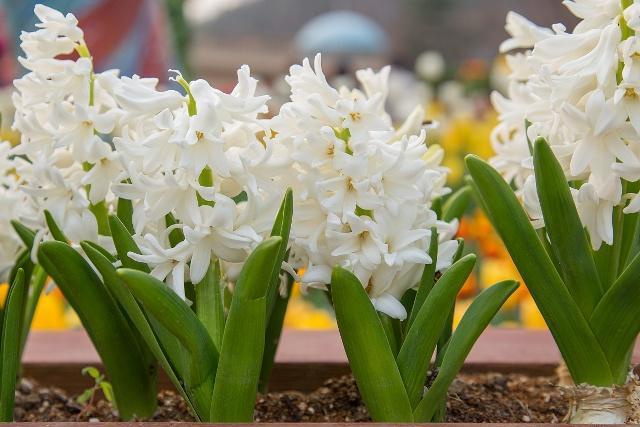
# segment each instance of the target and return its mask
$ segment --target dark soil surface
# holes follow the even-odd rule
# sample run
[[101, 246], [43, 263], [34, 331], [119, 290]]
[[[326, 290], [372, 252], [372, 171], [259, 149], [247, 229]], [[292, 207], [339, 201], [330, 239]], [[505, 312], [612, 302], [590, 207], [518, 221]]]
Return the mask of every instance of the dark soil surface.
[[[461, 374], [450, 387], [447, 405], [447, 422], [527, 422], [550, 423], [560, 422], [568, 409], [560, 389], [555, 387], [555, 377], [533, 377], [517, 374]], [[313, 393], [305, 394], [297, 392], [270, 393], [258, 397], [255, 412], [255, 421], [262, 422], [361, 422], [370, 420], [352, 376], [329, 380]], [[15, 416], [16, 421], [35, 421], [42, 422], [65, 421], [117, 421], [116, 413], [108, 402], [99, 399], [93, 404], [79, 405], [75, 399], [59, 389], [39, 386], [33, 381], [24, 378], [17, 388]], [[158, 408], [151, 421], [194, 421], [181, 397], [172, 392], [166, 391], [158, 395]]]

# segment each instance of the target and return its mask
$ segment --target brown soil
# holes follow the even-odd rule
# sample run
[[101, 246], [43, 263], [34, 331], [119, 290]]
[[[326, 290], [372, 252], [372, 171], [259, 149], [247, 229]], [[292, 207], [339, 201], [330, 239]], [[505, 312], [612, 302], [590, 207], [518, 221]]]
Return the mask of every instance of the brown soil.
[[[561, 390], [552, 384], [557, 380], [553, 377], [533, 377], [517, 374], [463, 374], [456, 379], [450, 388], [447, 406], [447, 422], [526, 422], [553, 423], [561, 421], [567, 409]], [[297, 392], [269, 393], [258, 397], [254, 419], [259, 422], [362, 422], [370, 420], [352, 376], [328, 380], [322, 387], [311, 393], [305, 394]], [[41, 387], [31, 380], [23, 379], [17, 388], [15, 417], [17, 421], [117, 421], [116, 413], [108, 402], [101, 400], [92, 405], [81, 405], [61, 390], [55, 388]], [[151, 421], [193, 421], [185, 402], [173, 392], [164, 391], [158, 395], [158, 408]]]

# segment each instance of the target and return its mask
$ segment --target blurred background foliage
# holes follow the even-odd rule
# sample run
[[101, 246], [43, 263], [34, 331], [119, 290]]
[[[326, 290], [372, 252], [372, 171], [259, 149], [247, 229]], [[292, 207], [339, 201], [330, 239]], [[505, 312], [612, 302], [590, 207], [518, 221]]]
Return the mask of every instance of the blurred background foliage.
[[[362, 67], [392, 64], [388, 109], [395, 120], [400, 121], [419, 103], [425, 107], [425, 121], [438, 121], [439, 127], [429, 134], [429, 144], [440, 144], [446, 151], [444, 163], [450, 170], [450, 185], [455, 188], [461, 185], [464, 173], [463, 156], [473, 152], [484, 158], [491, 157], [490, 133], [497, 120], [488, 98], [492, 90], [504, 90], [508, 69], [495, 49], [505, 37], [504, 20], [508, 10], [515, 10], [544, 25], [562, 22], [569, 26], [575, 24], [558, 0], [322, 0], [84, 0], [49, 0], [47, 5], [78, 16], [98, 69], [120, 68], [124, 73], [158, 77], [162, 84], [168, 84], [168, 68], [181, 69], [186, 76], [204, 78], [222, 89], [231, 89], [236, 78], [235, 71], [240, 64], [248, 64], [263, 86], [262, 90], [272, 94], [271, 106], [273, 110], [286, 101], [288, 89], [283, 79], [290, 65], [317, 51], [322, 51], [325, 72], [334, 84], [354, 85], [353, 72]], [[465, 239], [467, 250], [479, 254], [479, 264], [459, 295], [456, 314], [458, 320], [475, 294], [492, 283], [519, 276], [500, 240], [481, 211], [474, 206], [461, 221], [459, 235]], [[11, 129], [12, 114], [10, 100], [12, 79], [22, 73], [16, 61], [20, 30], [34, 28], [33, 0], [0, 0], [0, 89], [1, 137], [18, 144], [19, 138]], [[301, 329], [331, 329], [337, 327], [326, 297], [320, 290], [302, 294], [296, 286], [285, 319], [285, 327]], [[79, 326], [79, 322], [54, 285], [41, 298], [34, 320], [35, 330], [60, 330]], [[520, 287], [494, 321], [499, 325], [544, 328], [544, 323], [525, 287]], [[0, 302], [5, 298], [7, 285], [0, 285]]]

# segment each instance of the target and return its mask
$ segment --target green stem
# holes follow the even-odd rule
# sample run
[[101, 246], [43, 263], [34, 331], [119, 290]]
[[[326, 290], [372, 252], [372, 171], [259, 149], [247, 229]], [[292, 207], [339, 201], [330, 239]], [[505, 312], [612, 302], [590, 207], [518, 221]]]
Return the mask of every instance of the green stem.
[[382, 324], [384, 331], [390, 346], [392, 352], [395, 358], [397, 356], [400, 349], [401, 343], [401, 337], [398, 319], [394, 319], [387, 315], [379, 312], [378, 315]]

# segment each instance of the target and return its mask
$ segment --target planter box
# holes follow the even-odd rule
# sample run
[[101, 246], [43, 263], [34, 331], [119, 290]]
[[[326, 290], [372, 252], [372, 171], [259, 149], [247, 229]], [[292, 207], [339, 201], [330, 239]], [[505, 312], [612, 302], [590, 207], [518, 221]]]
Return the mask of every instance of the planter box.
[[[337, 331], [299, 331], [285, 330], [283, 334], [270, 385], [272, 391], [296, 390], [308, 393], [318, 388], [328, 379], [349, 373], [347, 359]], [[493, 328], [485, 331], [472, 350], [463, 368], [464, 372], [486, 372], [521, 373], [533, 375], [550, 375], [561, 360], [559, 352], [549, 332], [514, 329]], [[92, 384], [91, 380], [81, 375], [81, 369], [87, 366], [101, 367], [98, 356], [85, 332], [78, 330], [65, 332], [35, 332], [31, 334], [23, 359], [23, 372], [25, 376], [33, 378], [43, 385], [54, 385], [72, 393], [80, 393]], [[161, 375], [160, 388], [172, 388], [167, 378]], [[640, 344], [634, 351], [633, 364], [640, 362]], [[144, 423], [145, 426], [169, 426], [173, 423]], [[64, 424], [47, 423], [41, 425], [56, 427]], [[82, 423], [74, 423], [70, 425], [82, 427]], [[132, 424], [122, 422], [123, 426]], [[347, 424], [334, 424], [342, 426]]]
[[[285, 330], [278, 351], [270, 389], [274, 391], [295, 390], [306, 392], [319, 388], [326, 379], [347, 374], [349, 370], [346, 356], [337, 331], [305, 331]], [[510, 372], [543, 375], [551, 375], [561, 358], [549, 331], [492, 328], [484, 332], [472, 350], [465, 364], [464, 372]], [[81, 369], [87, 366], [100, 367], [100, 360], [85, 332], [81, 330], [63, 332], [33, 332], [28, 341], [23, 360], [24, 375], [35, 379], [43, 385], [56, 385], [71, 393], [79, 393], [91, 385], [90, 379], [81, 375]], [[633, 363], [640, 363], [640, 344], [634, 353]], [[161, 378], [160, 387], [172, 388], [167, 378]]]

